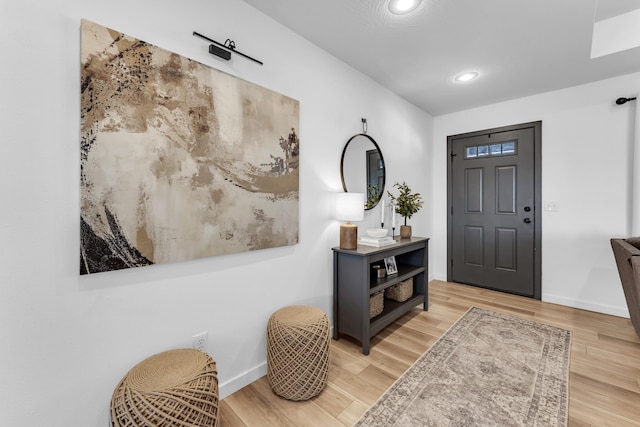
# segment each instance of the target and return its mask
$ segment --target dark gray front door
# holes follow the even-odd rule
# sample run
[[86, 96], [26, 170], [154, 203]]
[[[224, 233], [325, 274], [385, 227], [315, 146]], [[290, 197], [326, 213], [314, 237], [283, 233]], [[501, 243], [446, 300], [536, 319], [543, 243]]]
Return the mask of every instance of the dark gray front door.
[[466, 283], [532, 297], [540, 298], [539, 225], [539, 174], [535, 171], [539, 164], [541, 122], [537, 122], [448, 137], [448, 147], [450, 155], [449, 176], [449, 258], [448, 281]]

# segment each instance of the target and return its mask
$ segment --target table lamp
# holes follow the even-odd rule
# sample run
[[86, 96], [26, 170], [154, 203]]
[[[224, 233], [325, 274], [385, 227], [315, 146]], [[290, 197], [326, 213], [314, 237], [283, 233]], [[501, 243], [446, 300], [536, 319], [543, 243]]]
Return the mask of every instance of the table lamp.
[[353, 250], [357, 248], [357, 226], [349, 221], [362, 221], [364, 217], [364, 193], [336, 193], [336, 204], [335, 219], [346, 221], [346, 223], [340, 225], [340, 249], [346, 249]]

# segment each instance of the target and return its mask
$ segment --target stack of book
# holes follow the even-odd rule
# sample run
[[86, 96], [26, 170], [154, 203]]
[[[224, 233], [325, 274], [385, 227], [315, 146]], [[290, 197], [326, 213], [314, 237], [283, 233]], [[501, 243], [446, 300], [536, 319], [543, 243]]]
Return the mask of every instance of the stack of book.
[[380, 247], [391, 245], [395, 244], [396, 242], [391, 236], [387, 236], [379, 238], [375, 238], [367, 236], [362, 237], [358, 240], [358, 244], [369, 246]]

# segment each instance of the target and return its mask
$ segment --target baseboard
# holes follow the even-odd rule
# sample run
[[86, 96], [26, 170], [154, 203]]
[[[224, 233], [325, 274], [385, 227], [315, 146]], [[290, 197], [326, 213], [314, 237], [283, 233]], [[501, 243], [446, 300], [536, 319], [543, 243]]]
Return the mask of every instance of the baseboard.
[[223, 399], [228, 396], [257, 380], [267, 374], [267, 363], [265, 362], [247, 371], [224, 383], [219, 385], [219, 391], [220, 399]]
[[[555, 295], [543, 294], [541, 298], [543, 301], [571, 307], [606, 314], [626, 318], [631, 318], [627, 307], [612, 306], [603, 304], [599, 304], [587, 301], [576, 300]], [[447, 278], [437, 274], [432, 275], [429, 280], [434, 280], [447, 281]]]
[[630, 317], [628, 309], [625, 307], [620, 307], [601, 304], [598, 304], [591, 302], [571, 299], [555, 295], [543, 294], [542, 297], [542, 301], [548, 302], [571, 307], [606, 314], [626, 318]]

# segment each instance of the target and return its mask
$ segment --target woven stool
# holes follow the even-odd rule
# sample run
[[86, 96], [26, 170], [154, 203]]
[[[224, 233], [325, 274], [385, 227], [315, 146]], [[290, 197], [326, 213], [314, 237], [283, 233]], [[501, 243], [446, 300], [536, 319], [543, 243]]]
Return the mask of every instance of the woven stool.
[[112, 425], [121, 427], [162, 426], [179, 426], [200, 427], [218, 426], [218, 410], [219, 406], [217, 373], [215, 361], [205, 353], [194, 349], [180, 349], [165, 352], [149, 357], [132, 368], [119, 383], [113, 394], [111, 402], [111, 411]]
[[310, 399], [320, 393], [326, 387], [329, 359], [329, 321], [325, 313], [318, 308], [309, 306], [289, 306], [279, 310], [270, 317], [267, 328], [267, 374], [270, 386], [276, 394], [287, 399], [297, 401]]

